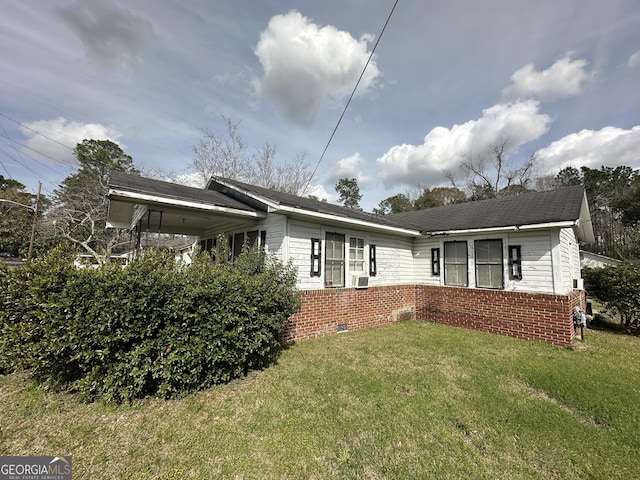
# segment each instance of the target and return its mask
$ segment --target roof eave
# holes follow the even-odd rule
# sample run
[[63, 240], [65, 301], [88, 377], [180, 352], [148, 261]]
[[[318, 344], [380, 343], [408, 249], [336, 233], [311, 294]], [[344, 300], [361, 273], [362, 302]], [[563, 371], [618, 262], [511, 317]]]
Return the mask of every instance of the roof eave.
[[369, 222], [355, 218], [323, 213], [303, 208], [299, 206], [294, 207], [282, 204], [251, 191], [226, 182], [218, 178], [213, 178], [208, 182], [207, 189], [214, 182], [215, 182], [267, 205], [269, 212], [274, 213], [294, 214], [323, 220], [350, 224], [351, 225], [384, 231], [390, 233], [400, 234], [404, 236], [412, 237], [419, 236], [420, 232], [416, 230], [379, 224], [374, 222]]
[[469, 234], [474, 234], [487, 232], [514, 231], [554, 228], [571, 228], [577, 226], [578, 222], [577, 220], [575, 221], [547, 222], [548, 223], [521, 225], [515, 225], [495, 227], [482, 228], [433, 231], [423, 231], [422, 234], [428, 236], [452, 235]]
[[131, 203], [139, 203], [165, 205], [175, 207], [181, 207], [194, 210], [213, 212], [252, 218], [265, 218], [267, 213], [251, 210], [242, 210], [233, 208], [210, 204], [160, 196], [151, 194], [147, 194], [118, 189], [110, 188], [106, 196], [111, 200], [120, 200]]
[[334, 215], [308, 210], [298, 207], [291, 207], [282, 205], [278, 207], [278, 212], [282, 213], [299, 215], [328, 221], [344, 223], [351, 225], [388, 232], [410, 237], [415, 237], [420, 235], [420, 231], [416, 230], [408, 229], [375, 223], [353, 218]]

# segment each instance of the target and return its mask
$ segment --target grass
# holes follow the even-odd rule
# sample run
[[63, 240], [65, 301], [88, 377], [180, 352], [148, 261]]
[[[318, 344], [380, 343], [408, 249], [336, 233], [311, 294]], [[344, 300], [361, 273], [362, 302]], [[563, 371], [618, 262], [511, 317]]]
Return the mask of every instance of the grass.
[[394, 325], [301, 342], [284, 351], [277, 365], [236, 382], [211, 389], [178, 401], [143, 400], [136, 404], [118, 407], [100, 403], [82, 404], [74, 396], [43, 391], [21, 374], [0, 377], [0, 455], [73, 455], [74, 479], [181, 479], [198, 478], [277, 479], [284, 478], [457, 479], [592, 479], [640, 478], [640, 338], [588, 330], [585, 340], [568, 349], [432, 324], [405, 322]]

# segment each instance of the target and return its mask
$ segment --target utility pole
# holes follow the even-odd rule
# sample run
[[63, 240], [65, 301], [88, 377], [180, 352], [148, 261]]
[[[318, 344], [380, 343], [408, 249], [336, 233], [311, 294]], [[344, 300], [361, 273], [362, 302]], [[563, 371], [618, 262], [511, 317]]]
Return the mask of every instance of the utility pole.
[[34, 215], [30, 240], [27, 258], [27, 262], [31, 260], [36, 230], [36, 224], [38, 216], [39, 202], [41, 191], [41, 186], [42, 186], [41, 182], [38, 182], [38, 191], [36, 199], [36, 203], [34, 211]]

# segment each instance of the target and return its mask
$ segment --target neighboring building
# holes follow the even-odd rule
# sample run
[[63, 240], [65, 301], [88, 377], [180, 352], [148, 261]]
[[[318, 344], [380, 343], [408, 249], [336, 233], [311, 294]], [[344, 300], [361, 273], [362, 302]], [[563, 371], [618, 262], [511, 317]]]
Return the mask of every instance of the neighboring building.
[[109, 191], [109, 224], [114, 227], [148, 231], [196, 235], [204, 249], [211, 249], [220, 234], [224, 234], [234, 256], [246, 244], [260, 246], [285, 262], [291, 261], [298, 269], [298, 286], [303, 292], [302, 311], [290, 318], [289, 338], [300, 339], [412, 318], [455, 325], [529, 339], [536, 339], [567, 346], [573, 339], [573, 306], [586, 307], [580, 280], [579, 242], [594, 242], [584, 189], [580, 186], [448, 206], [388, 216], [378, 216], [335, 205], [257, 187], [229, 179], [213, 178], [203, 190], [121, 173], [112, 174]]
[[579, 251], [581, 268], [598, 268], [603, 267], [609, 265], [616, 265], [620, 263], [620, 261], [606, 256], [582, 250]]
[[7, 252], [0, 252], [0, 265], [4, 265], [6, 267], [10, 269], [16, 268], [25, 265], [25, 260], [19, 257], [14, 257], [11, 253]]

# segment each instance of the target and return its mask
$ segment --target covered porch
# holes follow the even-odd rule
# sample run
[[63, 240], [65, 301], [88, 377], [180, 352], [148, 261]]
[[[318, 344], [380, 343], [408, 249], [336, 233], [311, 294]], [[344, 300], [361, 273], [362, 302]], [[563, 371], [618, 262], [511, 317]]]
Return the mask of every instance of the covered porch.
[[129, 230], [136, 233], [136, 248], [140, 247], [151, 234], [174, 234], [202, 238], [207, 231], [215, 230], [221, 232], [256, 229], [259, 222], [267, 216], [266, 211], [231, 198], [219, 192], [174, 184], [152, 179], [121, 174], [115, 171], [111, 178], [108, 192], [109, 206], [107, 227]]

